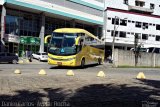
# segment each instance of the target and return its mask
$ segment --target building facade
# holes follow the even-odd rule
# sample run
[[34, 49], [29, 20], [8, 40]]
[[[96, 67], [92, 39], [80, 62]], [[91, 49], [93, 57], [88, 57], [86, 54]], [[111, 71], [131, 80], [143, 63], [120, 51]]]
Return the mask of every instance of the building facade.
[[21, 55], [26, 49], [29, 49], [35, 52], [41, 51], [39, 52], [48, 51], [45, 49], [44, 42], [44, 37], [48, 35], [51, 35], [54, 29], [66, 27], [69, 28], [73, 27], [78, 28], [82, 28], [87, 30], [100, 38], [102, 37], [103, 19], [103, 15], [104, 5], [103, 0], [0, 0], [0, 4], [1, 26], [1, 43], [0, 41], [1, 47], [0, 51], [6, 51], [12, 53], [18, 53], [20, 57]]
[[135, 36], [138, 36], [138, 43], [145, 47], [160, 47], [160, 10], [160, 1], [156, 0], [0, 0], [0, 23], [1, 27], [0, 28], [1, 33], [0, 34], [1, 41], [0, 42], [0, 51], [6, 51], [12, 53], [19, 53], [19, 57], [27, 48], [35, 52], [41, 51], [39, 52], [47, 51], [45, 47], [44, 41], [44, 37], [48, 35], [52, 34], [53, 30], [59, 28], [67, 27], [81, 28], [85, 29], [97, 36], [101, 39], [106, 43], [107, 49], [111, 48], [113, 39], [114, 32], [115, 30], [115, 47], [125, 49], [129, 49], [134, 47]]
[[106, 0], [105, 3], [106, 10], [105, 11], [105, 25], [106, 31], [104, 37], [103, 37], [106, 42], [107, 46], [111, 46], [112, 44], [114, 31], [115, 29], [115, 47], [125, 49], [129, 49], [132, 47], [134, 47], [135, 36], [138, 36], [138, 42], [141, 46], [146, 47], [160, 47], [160, 10], [159, 12], [160, 6], [160, 1], [156, 0]]

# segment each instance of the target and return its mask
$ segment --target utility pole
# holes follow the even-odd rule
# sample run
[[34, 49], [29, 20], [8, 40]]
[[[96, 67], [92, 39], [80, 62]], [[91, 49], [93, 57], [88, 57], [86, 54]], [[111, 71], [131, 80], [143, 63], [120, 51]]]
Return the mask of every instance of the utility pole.
[[135, 49], [134, 47], [135, 51], [134, 49], [135, 59], [135, 68], [137, 66], [139, 53], [138, 42], [138, 35], [135, 34], [135, 39], [134, 43], [135, 47], [134, 45]]
[[115, 15], [114, 24], [114, 28], [113, 35], [112, 48], [112, 59], [113, 63], [112, 61], [113, 65], [114, 66], [115, 66], [114, 53], [115, 53], [114, 50], [115, 39], [116, 33], [115, 34], [116, 30], [116, 21], [118, 17], [116, 16]]
[[[114, 56], [115, 52], [114, 48], [115, 46], [114, 47], [115, 43], [116, 31], [119, 26], [119, 23], [117, 29], [116, 27], [116, 21], [120, 19], [119, 17], [115, 16], [114, 23], [114, 28], [113, 35], [112, 48], [112, 62], [114, 67], [115, 65], [115, 57], [114, 59], [115, 54]], [[122, 19], [124, 20], [128, 19], [126, 18]]]
[[104, 7], [103, 10], [103, 32], [104, 42], [106, 43], [104, 43], [105, 57], [105, 62], [107, 59], [107, 54], [106, 41], [106, 32], [107, 28], [106, 30], [107, 23], [106, 18], [107, 20], [106, 11], [106, 4], [105, 6], [106, 2], [107, 1], [103, 0]]

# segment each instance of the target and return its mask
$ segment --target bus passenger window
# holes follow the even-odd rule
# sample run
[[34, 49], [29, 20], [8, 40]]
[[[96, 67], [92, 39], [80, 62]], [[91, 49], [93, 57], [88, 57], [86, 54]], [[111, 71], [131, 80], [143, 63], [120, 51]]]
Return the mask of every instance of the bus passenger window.
[[84, 44], [84, 40], [82, 38], [79, 43], [80, 44], [76, 46], [77, 53], [78, 51], [79, 53], [82, 49]]
[[82, 40], [80, 40], [80, 46], [83, 46], [84, 45], [84, 41]]
[[78, 33], [78, 36], [85, 36], [85, 34], [83, 33]]
[[90, 45], [91, 43], [92, 38], [87, 35], [86, 35], [85, 39], [85, 43], [86, 45]]

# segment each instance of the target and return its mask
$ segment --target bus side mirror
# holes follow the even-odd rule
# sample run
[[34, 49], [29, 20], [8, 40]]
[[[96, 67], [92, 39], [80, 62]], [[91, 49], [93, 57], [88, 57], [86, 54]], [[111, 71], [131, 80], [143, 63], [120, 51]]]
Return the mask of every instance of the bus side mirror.
[[48, 41], [51, 37], [51, 35], [47, 35], [45, 38], [44, 43], [48, 43]]
[[75, 40], [75, 45], [81, 45], [79, 43], [81, 39], [79, 38], [81, 37], [77, 37]]

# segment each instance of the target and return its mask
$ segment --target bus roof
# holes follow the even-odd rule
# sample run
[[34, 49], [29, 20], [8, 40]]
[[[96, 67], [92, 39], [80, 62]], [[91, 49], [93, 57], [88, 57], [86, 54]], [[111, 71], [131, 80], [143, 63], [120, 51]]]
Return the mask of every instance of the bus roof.
[[83, 29], [77, 28], [60, 28], [53, 31], [55, 32], [62, 33], [66, 32], [64, 33], [84, 33], [93, 38], [101, 42], [103, 42], [95, 36], [89, 32]]

